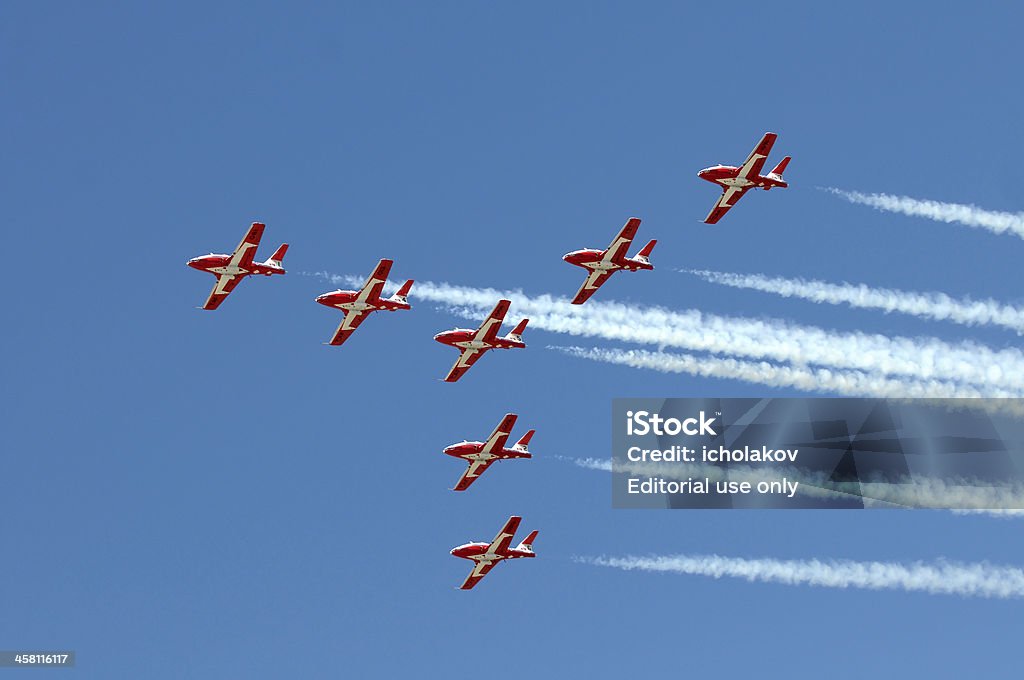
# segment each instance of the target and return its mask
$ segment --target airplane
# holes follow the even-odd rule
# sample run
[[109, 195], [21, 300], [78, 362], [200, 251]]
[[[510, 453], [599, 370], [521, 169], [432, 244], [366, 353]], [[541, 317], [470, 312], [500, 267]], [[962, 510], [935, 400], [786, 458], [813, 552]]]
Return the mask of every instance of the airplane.
[[592, 249], [577, 250], [563, 256], [563, 260], [571, 264], [588, 269], [588, 276], [573, 299], [571, 304], [582, 304], [618, 270], [636, 271], [641, 270], [654, 270], [648, 259], [657, 241], [652, 239], [638, 253], [634, 258], [627, 257], [626, 253], [635, 236], [641, 220], [637, 218], [630, 218], [609, 246], [603, 251]]
[[255, 262], [254, 257], [259, 245], [265, 227], [263, 223], [254, 222], [241, 242], [231, 255], [213, 253], [191, 259], [187, 262], [187, 266], [214, 274], [218, 279], [202, 309], [216, 310], [243, 278], [252, 275], [259, 274], [267, 276], [286, 273], [281, 262], [288, 248], [288, 244], [282, 244], [266, 262]]
[[414, 281], [408, 279], [392, 297], [384, 299], [379, 296], [387, 280], [393, 261], [388, 259], [381, 259], [376, 268], [359, 291], [338, 290], [322, 294], [315, 298], [316, 302], [329, 307], [340, 309], [344, 312], [344, 316], [328, 345], [342, 345], [368, 315], [375, 311], [391, 311], [412, 309], [406, 300]]
[[536, 556], [532, 548], [533, 543], [538, 535], [538, 531], [533, 531], [515, 548], [510, 547], [513, 538], [518, 529], [521, 520], [520, 516], [512, 516], [491, 543], [475, 542], [464, 544], [452, 549], [449, 553], [454, 556], [475, 561], [475, 566], [459, 589], [466, 590], [472, 589], [496, 564], [505, 559], [532, 558]]
[[452, 490], [457, 491], [465, 491], [495, 460], [502, 460], [532, 457], [527, 448], [535, 430], [530, 430], [511, 448], [504, 447], [517, 419], [517, 414], [507, 413], [485, 442], [473, 441], [466, 441], [446, 447], [443, 452], [448, 455], [465, 459], [468, 463], [468, 467]]
[[511, 303], [507, 300], [500, 300], [488, 317], [476, 330], [458, 328], [435, 335], [434, 340], [459, 349], [461, 353], [458, 359], [444, 379], [445, 382], [457, 382], [486, 351], [494, 349], [526, 348], [521, 336], [528, 323], [528, 319], [522, 319], [508, 335], [500, 337], [497, 334]]
[[702, 179], [722, 186], [723, 194], [704, 220], [708, 224], [716, 224], [749, 189], [758, 187], [767, 191], [774, 187], [786, 188], [789, 184], [784, 181], [782, 175], [791, 159], [788, 155], [766, 176], [759, 175], [777, 137], [775, 133], [767, 132], [741, 167], [718, 165], [703, 169], [697, 175]]

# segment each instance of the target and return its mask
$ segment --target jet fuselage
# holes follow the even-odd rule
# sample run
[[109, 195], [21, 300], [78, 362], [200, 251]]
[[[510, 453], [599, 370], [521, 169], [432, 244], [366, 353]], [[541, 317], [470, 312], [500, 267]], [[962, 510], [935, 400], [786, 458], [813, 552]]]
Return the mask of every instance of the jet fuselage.
[[438, 342], [461, 349], [495, 349], [526, 348], [525, 343], [512, 340], [506, 337], [499, 336], [490, 341], [474, 340], [477, 330], [467, 329], [455, 329], [439, 333], [433, 337]]
[[742, 188], [755, 187], [768, 190], [774, 187], [787, 188], [788, 183], [771, 175], [757, 175], [756, 179], [750, 179], [739, 177], [740, 168], [733, 166], [718, 165], [703, 169], [697, 173], [700, 178], [726, 188]]
[[268, 276], [285, 273], [284, 267], [278, 267], [264, 263], [253, 262], [245, 268], [231, 265], [232, 256], [223, 254], [212, 254], [189, 259], [186, 264], [192, 268], [219, 276], [224, 274], [236, 276], [243, 275], [263, 275]]
[[565, 254], [562, 259], [569, 263], [589, 270], [608, 271], [626, 270], [630, 271], [653, 270], [653, 266], [650, 262], [638, 259], [626, 258], [623, 264], [603, 261], [605, 251], [593, 249], [582, 249]]
[[372, 302], [357, 300], [361, 291], [352, 291], [339, 290], [322, 294], [315, 298], [316, 302], [329, 307], [350, 311], [387, 311], [408, 310], [412, 307], [407, 303], [385, 298]]
[[450, 551], [451, 555], [462, 558], [476, 561], [481, 560], [496, 561], [504, 559], [527, 558], [535, 557], [537, 555], [532, 551], [522, 550], [518, 548], [509, 548], [506, 553], [488, 553], [489, 544], [482, 542], [474, 542], [461, 545], [454, 548]]
[[531, 454], [527, 452], [508, 448], [504, 448], [486, 453], [481, 453], [486, 443], [473, 441], [475, 442], [464, 442], [446, 447], [443, 452], [448, 455], [461, 458], [468, 460], [486, 460], [520, 458], [532, 458]]

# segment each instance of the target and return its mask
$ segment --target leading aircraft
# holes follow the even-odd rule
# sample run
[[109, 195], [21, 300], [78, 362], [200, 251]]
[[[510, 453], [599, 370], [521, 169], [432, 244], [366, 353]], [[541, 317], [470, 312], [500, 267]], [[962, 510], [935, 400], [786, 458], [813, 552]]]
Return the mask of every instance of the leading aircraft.
[[231, 255], [223, 254], [211, 254], [190, 259], [187, 263], [189, 267], [214, 274], [218, 278], [202, 310], [216, 310], [243, 278], [250, 275], [259, 274], [268, 276], [286, 273], [283, 267], [282, 261], [289, 244], [282, 244], [266, 262], [255, 262], [254, 257], [259, 245], [265, 227], [263, 223], [254, 222], [241, 242]]
[[654, 270], [648, 259], [658, 241], [652, 239], [642, 248], [634, 258], [628, 258], [626, 254], [639, 227], [641, 220], [637, 218], [630, 218], [606, 250], [586, 249], [574, 251], [562, 256], [565, 261], [588, 270], [588, 276], [573, 299], [572, 304], [582, 304], [618, 270], [636, 271], [641, 270]]
[[485, 442], [473, 441], [466, 441], [446, 447], [443, 452], [448, 455], [465, 459], [468, 463], [468, 467], [456, 484], [453, 491], [465, 491], [495, 460], [502, 460], [533, 457], [528, 451], [528, 445], [535, 431], [531, 429], [511, 448], [504, 448], [517, 419], [517, 414], [507, 413], [490, 435]]
[[477, 542], [464, 544], [452, 549], [449, 553], [454, 556], [475, 561], [474, 568], [459, 589], [466, 590], [472, 589], [497, 563], [505, 559], [532, 558], [536, 556], [532, 548], [534, 542], [538, 534], [536, 530], [532, 532], [515, 548], [510, 547], [513, 538], [519, 527], [522, 518], [518, 516], [511, 516], [494, 540], [489, 543]]
[[508, 335], [500, 337], [497, 334], [511, 303], [504, 299], [499, 301], [486, 320], [475, 330], [458, 328], [440, 333], [433, 337], [437, 341], [460, 350], [460, 356], [444, 379], [445, 382], [457, 382], [486, 351], [494, 349], [526, 348], [521, 336], [528, 323], [528, 319], [522, 319]]
[[698, 173], [698, 177], [721, 186], [724, 192], [703, 222], [710, 224], [716, 224], [750, 188], [759, 188], [769, 190], [774, 187], [786, 188], [789, 184], [781, 177], [792, 157], [786, 156], [767, 176], [759, 175], [777, 137], [775, 133], [767, 132], [741, 167], [718, 165], [703, 169]]
[[381, 259], [373, 272], [359, 291], [338, 290], [322, 294], [314, 300], [319, 303], [329, 307], [341, 309], [345, 315], [328, 344], [333, 345], [342, 345], [354, 331], [371, 312], [405, 310], [412, 309], [406, 300], [414, 281], [408, 279], [392, 297], [384, 299], [379, 296], [387, 280], [393, 261], [388, 259]]

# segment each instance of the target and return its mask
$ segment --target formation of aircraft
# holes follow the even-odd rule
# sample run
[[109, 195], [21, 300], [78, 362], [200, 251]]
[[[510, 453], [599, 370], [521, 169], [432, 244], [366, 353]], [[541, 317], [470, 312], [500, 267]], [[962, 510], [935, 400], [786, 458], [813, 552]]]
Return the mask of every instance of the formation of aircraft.
[[359, 291], [338, 290], [322, 294], [314, 300], [319, 303], [329, 307], [340, 309], [345, 313], [342, 320], [328, 344], [333, 345], [342, 345], [368, 315], [375, 311], [411, 310], [407, 297], [414, 282], [408, 279], [391, 298], [381, 298], [380, 294], [387, 281], [393, 261], [388, 259], [381, 259], [373, 272]]
[[190, 259], [187, 263], [189, 267], [215, 275], [217, 280], [202, 310], [216, 310], [244, 277], [252, 275], [266, 275], [285, 274], [282, 261], [289, 244], [282, 244], [266, 262], [255, 262], [254, 258], [265, 228], [265, 224], [254, 222], [238, 246], [231, 255], [221, 254], [211, 254]]
[[475, 562], [473, 569], [459, 588], [463, 590], [472, 589], [495, 565], [504, 560], [536, 557], [532, 546], [539, 532], [535, 530], [514, 548], [510, 545], [518, 530], [522, 517], [512, 515], [495, 538], [490, 543], [478, 542], [467, 543], [454, 548], [449, 552], [454, 556]]
[[528, 323], [528, 319], [523, 318], [507, 336], [497, 336], [511, 303], [509, 300], [501, 299], [477, 330], [458, 328], [436, 334], [433, 338], [441, 343], [454, 347], [460, 351], [460, 356], [444, 379], [445, 382], [457, 382], [485, 352], [494, 349], [519, 349], [527, 347], [521, 337]]
[[631, 259], [626, 254], [639, 227], [641, 220], [637, 218], [630, 218], [606, 250], [586, 249], [571, 252], [563, 256], [564, 261], [588, 270], [588, 275], [572, 301], [572, 304], [584, 304], [616, 271], [623, 270], [630, 271], [653, 270], [649, 257], [657, 241], [651, 240]]
[[[254, 222], [233, 254], [211, 254], [188, 260], [187, 266], [214, 274], [218, 278], [202, 309], [216, 310], [243, 278], [253, 275], [285, 274], [282, 261], [289, 244], [283, 244], [263, 263], [254, 260], [265, 227], [264, 223]], [[382, 259], [360, 290], [337, 290], [317, 296], [316, 302], [342, 311], [344, 316], [328, 345], [342, 345], [371, 312], [411, 309], [407, 299], [414, 281], [409, 279], [389, 298], [380, 297], [393, 264], [392, 260]], [[766, 175], [760, 174], [777, 136], [770, 132], [765, 134], [741, 167], [718, 165], [700, 170], [698, 177], [722, 186], [723, 193], [704, 221], [710, 224], [717, 223], [750, 188], [789, 187], [782, 175], [791, 159], [788, 155]], [[587, 270], [587, 276], [571, 304], [583, 304], [617, 271], [653, 270], [649, 258], [657, 242], [651, 239], [632, 259], [626, 255], [640, 225], [640, 218], [630, 218], [606, 250], [584, 249], [567, 253], [562, 260]], [[501, 299], [478, 329], [456, 329], [436, 334], [435, 340], [460, 350], [459, 358], [443, 380], [457, 382], [487, 350], [525, 348], [522, 336], [529, 319], [522, 319], [506, 337], [497, 335], [512, 302]], [[464, 491], [495, 461], [531, 457], [528, 445], [535, 431], [531, 429], [509, 449], [506, 444], [517, 419], [517, 414], [507, 413], [485, 442], [467, 441], [446, 447], [443, 453], [466, 460], [468, 465], [453, 490]], [[459, 588], [470, 590], [496, 565], [502, 560], [535, 557], [532, 546], [539, 532], [533, 531], [514, 548], [511, 544], [522, 517], [512, 515], [493, 541], [467, 543], [452, 549], [451, 555], [474, 561], [474, 568]]]
[[485, 442], [473, 441], [466, 441], [446, 447], [443, 452], [448, 455], [464, 459], [468, 462], [468, 466], [453, 489], [455, 491], [465, 491], [494, 461], [533, 457], [528, 451], [529, 443], [536, 431], [532, 429], [522, 436], [512, 448], [506, 448], [505, 446], [517, 419], [517, 414], [507, 413], [492, 432]]
[[762, 138], [741, 167], [718, 165], [703, 169], [698, 173], [698, 177], [721, 186], [724, 191], [703, 222], [710, 224], [716, 224], [750, 188], [759, 188], [769, 190], [774, 187], [786, 188], [789, 184], [783, 180], [783, 173], [791, 159], [788, 155], [782, 159], [769, 174], [764, 176], [760, 173], [777, 137], [775, 133], [767, 132]]

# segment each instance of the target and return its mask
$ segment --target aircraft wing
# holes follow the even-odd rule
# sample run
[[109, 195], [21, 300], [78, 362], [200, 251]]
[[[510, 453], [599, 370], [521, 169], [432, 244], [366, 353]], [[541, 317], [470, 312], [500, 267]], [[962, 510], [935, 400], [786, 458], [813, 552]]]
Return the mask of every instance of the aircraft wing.
[[357, 296], [356, 300], [360, 302], [374, 302], [380, 300], [380, 294], [387, 280], [393, 261], [388, 259], [381, 259], [373, 273], [369, 277]]
[[777, 137], [775, 133], [767, 132], [762, 138], [758, 144], [741, 167], [737, 176], [749, 179], [754, 180], [759, 176], [774, 143]]
[[472, 589], [499, 561], [480, 560], [476, 562], [474, 568], [460, 587], [460, 589], [467, 590]]
[[482, 453], [490, 453], [495, 449], [501, 450], [504, 447], [517, 419], [517, 415], [513, 413], [507, 413], [492, 432], [486, 441], [482, 449]]
[[215, 310], [228, 296], [246, 275], [233, 275], [223, 274], [218, 276], [217, 280], [208, 298], [203, 307], [206, 310]]
[[596, 290], [608, 280], [614, 272], [607, 270], [602, 271], [598, 270], [592, 270], [573, 299], [571, 304], [582, 304], [592, 296]]
[[499, 301], [486, 320], [480, 326], [474, 336], [473, 340], [492, 342], [497, 336], [503, 322], [504, 318], [510, 307], [510, 300], [499, 300]]
[[350, 337], [355, 330], [369, 314], [369, 311], [361, 311], [347, 310], [334, 335], [328, 344], [333, 345], [341, 345]]
[[705, 223], [712, 224], [716, 223], [729, 211], [748, 189], [747, 188], [727, 187], [715, 205], [704, 220]]
[[488, 548], [488, 553], [499, 554], [507, 554], [512, 540], [518, 530], [521, 520], [521, 516], [511, 516], [504, 526], [491, 543]]
[[458, 359], [444, 379], [445, 382], [457, 382], [483, 354], [485, 350], [477, 349], [464, 349], [461, 353]]
[[228, 264], [248, 269], [252, 264], [266, 225], [262, 223], [254, 222], [247, 233], [233, 253], [231, 258]]
[[605, 251], [602, 260], [606, 262], [614, 262], [618, 264], [623, 264], [625, 260], [627, 251], [635, 236], [641, 221], [639, 218], [630, 218], [609, 246]]
[[460, 478], [453, 489], [455, 491], [464, 491], [489, 467], [493, 460], [487, 461], [471, 461], [466, 470]]

